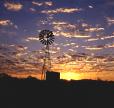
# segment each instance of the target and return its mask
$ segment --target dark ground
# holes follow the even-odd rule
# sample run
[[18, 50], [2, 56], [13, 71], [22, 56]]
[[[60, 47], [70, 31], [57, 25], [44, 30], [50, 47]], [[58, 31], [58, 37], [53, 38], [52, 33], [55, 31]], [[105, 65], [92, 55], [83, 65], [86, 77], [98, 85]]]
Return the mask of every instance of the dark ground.
[[98, 81], [93, 80], [89, 80], [71, 81], [66, 81], [62, 80], [58, 81], [41, 81], [34, 78], [20, 79], [12, 78], [6, 75], [2, 74], [1, 76], [0, 74], [0, 108], [44, 108], [66, 108], [64, 107], [71, 108], [114, 108], [114, 82], [104, 81], [96, 80]]

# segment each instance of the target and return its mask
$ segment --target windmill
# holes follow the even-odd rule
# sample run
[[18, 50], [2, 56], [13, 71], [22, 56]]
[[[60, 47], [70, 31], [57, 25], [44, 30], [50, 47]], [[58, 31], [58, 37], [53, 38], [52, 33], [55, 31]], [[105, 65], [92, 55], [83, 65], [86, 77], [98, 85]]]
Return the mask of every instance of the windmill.
[[44, 45], [44, 50], [45, 54], [44, 59], [44, 63], [42, 69], [41, 79], [45, 79], [46, 77], [46, 72], [50, 71], [51, 69], [51, 61], [49, 47], [54, 41], [54, 36], [52, 31], [48, 30], [42, 30], [39, 34], [39, 38], [40, 42]]

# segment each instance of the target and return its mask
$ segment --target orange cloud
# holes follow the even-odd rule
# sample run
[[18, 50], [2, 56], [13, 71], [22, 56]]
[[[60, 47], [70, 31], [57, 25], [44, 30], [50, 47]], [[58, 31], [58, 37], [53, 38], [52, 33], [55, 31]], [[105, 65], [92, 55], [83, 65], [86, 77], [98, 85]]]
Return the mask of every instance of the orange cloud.
[[103, 31], [104, 29], [105, 28], [100, 28], [95, 27], [86, 29], [84, 30], [88, 32], [92, 32]]
[[104, 36], [106, 37], [101, 37], [101, 40], [109, 39], [114, 38], [114, 36]]
[[89, 38], [91, 36], [87, 35], [76, 34], [72, 37], [79, 38]]
[[22, 9], [23, 5], [19, 3], [11, 3], [7, 2], [3, 5], [5, 6], [7, 10], [16, 11], [20, 11]]
[[98, 38], [91, 38], [89, 39], [86, 40], [90, 42], [92, 41], [96, 41], [100, 39]]
[[36, 37], [29, 37], [26, 39], [24, 40], [28, 42], [31, 41], [38, 41], [40, 39]]
[[52, 6], [54, 4], [50, 1], [51, 2], [40, 2], [32, 1], [32, 4], [38, 6], [44, 6], [42, 5], [47, 6]]
[[105, 47], [98, 47], [92, 46], [94, 47], [86, 47], [85, 49], [93, 51], [100, 50], [101, 50]]
[[[18, 29], [18, 26], [14, 24], [14, 23], [7, 19], [1, 19], [0, 22], [0, 26], [11, 26], [15, 28], [16, 29]], [[11, 33], [11, 32], [10, 31], [10, 33]]]
[[50, 6], [54, 5], [53, 4], [52, 2], [45, 2], [45, 5]]
[[69, 23], [70, 22], [58, 21], [53, 21], [52, 23], [53, 29], [56, 31], [54, 32], [56, 36], [62, 36], [70, 38], [74, 37], [77, 38], [89, 38], [90, 36], [90, 35], [76, 31], [74, 30], [78, 29], [78, 25]]
[[72, 32], [65, 32], [59, 31], [61, 32], [55, 32], [53, 33], [57, 36], [62, 36], [70, 38], [74, 37], [77, 38], [89, 38], [91, 36], [87, 35], [76, 34]]
[[14, 24], [9, 20], [0, 20], [0, 25], [5, 26], [6, 26]]
[[114, 18], [106, 17], [108, 18], [106, 18], [109, 26], [113, 24], [114, 24]]
[[64, 13], [69, 13], [78, 12], [82, 10], [83, 9], [73, 8], [58, 8], [54, 10], [44, 10], [40, 12], [46, 14], [51, 14]]
[[44, 3], [38, 2], [33, 1], [32, 3], [33, 5], [42, 6], [43, 4]]
[[76, 27], [76, 25], [68, 23], [69, 22], [59, 21], [53, 21], [52, 24], [54, 29], [57, 30], [70, 29], [75, 29]]
[[114, 44], [108, 44], [107, 43], [106, 48], [114, 48]]

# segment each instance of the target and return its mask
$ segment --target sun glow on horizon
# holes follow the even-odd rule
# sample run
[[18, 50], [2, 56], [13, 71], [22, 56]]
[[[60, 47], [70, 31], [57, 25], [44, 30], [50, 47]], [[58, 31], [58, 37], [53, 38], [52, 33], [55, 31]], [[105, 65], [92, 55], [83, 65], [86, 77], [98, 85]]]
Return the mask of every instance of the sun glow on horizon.
[[64, 73], [60, 73], [60, 79], [64, 79], [69, 81], [72, 80], [78, 80], [82, 79], [80, 75], [80, 74], [72, 72], [66, 72]]

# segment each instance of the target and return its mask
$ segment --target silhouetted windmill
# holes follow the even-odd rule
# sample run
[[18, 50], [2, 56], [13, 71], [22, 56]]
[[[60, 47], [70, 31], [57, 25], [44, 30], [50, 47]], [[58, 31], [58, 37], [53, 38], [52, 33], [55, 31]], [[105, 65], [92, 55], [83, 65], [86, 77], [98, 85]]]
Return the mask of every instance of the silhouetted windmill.
[[54, 41], [54, 36], [52, 31], [46, 30], [42, 30], [39, 35], [39, 39], [42, 44], [44, 45], [45, 50], [44, 63], [42, 68], [42, 72], [41, 79], [45, 79], [46, 77], [46, 72], [49, 71], [50, 71], [51, 67], [51, 61], [50, 56], [49, 45], [51, 45]]

